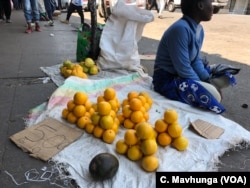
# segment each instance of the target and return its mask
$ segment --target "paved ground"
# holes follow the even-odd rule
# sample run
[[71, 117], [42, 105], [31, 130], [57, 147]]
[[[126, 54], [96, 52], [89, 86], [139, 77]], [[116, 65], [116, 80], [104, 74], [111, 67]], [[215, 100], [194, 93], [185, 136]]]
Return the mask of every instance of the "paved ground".
[[[17, 187], [26, 188], [67, 187], [73, 187], [74, 182], [68, 179], [60, 182], [56, 176], [49, 181], [42, 181], [41, 177], [46, 170], [51, 171], [51, 164], [40, 161], [29, 156], [9, 140], [9, 137], [25, 128], [24, 118], [27, 117], [29, 110], [45, 102], [56, 88], [55, 84], [51, 82], [44, 84], [42, 78], [47, 77], [39, 68], [58, 64], [67, 59], [76, 60], [76, 48], [77, 34], [73, 26], [77, 26], [80, 21], [79, 17], [72, 16], [71, 25], [65, 25], [56, 20], [54, 27], [46, 27], [41, 23], [42, 29], [42, 33], [36, 32], [28, 35], [24, 33], [25, 27], [25, 23], [23, 12], [19, 11], [13, 11], [12, 16], [13, 23], [10, 24], [0, 23], [0, 57], [1, 61], [0, 78], [0, 112], [1, 128], [0, 135], [1, 139], [0, 144], [0, 187], [9, 188]], [[206, 38], [203, 49], [204, 55], [207, 55], [210, 62], [231, 64], [242, 69], [239, 75], [237, 75], [238, 84], [235, 88], [226, 89], [223, 93], [223, 103], [227, 110], [224, 116], [237, 122], [250, 131], [249, 108], [242, 108], [242, 104], [249, 104], [250, 98], [249, 92], [250, 88], [249, 76], [250, 74], [249, 60], [250, 43], [249, 39], [250, 21], [249, 16], [245, 15], [234, 15], [226, 13], [214, 15], [212, 21], [203, 24], [206, 31]], [[159, 40], [164, 30], [173, 22], [181, 16], [179, 12], [172, 13], [164, 12], [164, 19], [160, 19], [156, 18], [154, 22], [147, 24], [144, 30], [143, 37], [139, 43], [139, 50], [141, 54], [155, 54]], [[221, 159], [220, 171], [250, 171], [250, 150], [237, 148], [233, 151], [227, 152]], [[142, 61], [142, 64], [148, 69], [150, 76], [152, 73], [153, 61]], [[85, 13], [86, 22], [90, 21], [90, 13]], [[65, 19], [65, 13], [60, 16]]]

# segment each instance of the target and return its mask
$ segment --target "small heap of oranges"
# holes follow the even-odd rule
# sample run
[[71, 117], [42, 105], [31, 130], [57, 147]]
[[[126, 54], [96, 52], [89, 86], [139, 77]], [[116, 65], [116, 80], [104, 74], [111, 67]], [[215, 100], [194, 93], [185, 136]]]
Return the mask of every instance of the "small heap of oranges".
[[183, 136], [182, 131], [183, 133], [182, 126], [179, 124], [178, 119], [178, 113], [173, 109], [167, 109], [165, 111], [162, 119], [159, 119], [155, 121], [154, 128], [157, 133], [157, 135], [156, 139], [159, 145], [164, 147], [170, 145], [171, 143], [173, 147], [180, 151], [181, 151], [185, 150], [188, 146], [188, 140], [187, 138]]
[[88, 76], [85, 72], [84, 74], [83, 68], [80, 64], [71, 62], [70, 60], [65, 60], [60, 68], [60, 72], [63, 77], [67, 78], [71, 76], [76, 76], [84, 79], [88, 79]]
[[76, 124], [79, 128], [84, 129], [87, 124], [91, 122], [90, 116], [91, 117], [93, 113], [94, 115], [95, 110], [92, 105], [92, 102], [88, 99], [88, 95], [86, 93], [78, 91], [78, 92], [75, 93], [72, 99], [67, 102], [67, 106], [62, 111], [62, 118], [63, 118], [69, 122], [69, 123]]
[[159, 164], [158, 159], [155, 154], [156, 154], [158, 147], [156, 140], [156, 131], [155, 133], [153, 126], [146, 122], [139, 122], [141, 123], [137, 123], [135, 128], [133, 129], [127, 129], [125, 132], [124, 137], [123, 139], [119, 139], [116, 143], [116, 152], [120, 154], [124, 155], [129, 159], [133, 161], [137, 161], [141, 160], [141, 165], [144, 170], [148, 172], [152, 172], [156, 170], [158, 168]]
[[122, 104], [122, 108], [121, 113], [117, 115], [121, 123], [125, 128], [130, 129], [134, 129], [136, 124], [141, 123], [139, 122], [144, 122], [148, 121], [149, 117], [149, 115], [148, 111], [151, 107], [153, 103], [153, 101], [150, 96], [147, 92], [143, 92], [131, 91], [127, 94], [127, 98], [123, 100]]
[[106, 143], [111, 144], [114, 140], [119, 129], [120, 124], [119, 120], [116, 116], [116, 114], [119, 109], [120, 104], [118, 99], [116, 95], [116, 90], [112, 88], [108, 88], [104, 90], [104, 94], [97, 97], [97, 102], [95, 105], [95, 111], [92, 115], [91, 117], [91, 121], [92, 123], [87, 125], [85, 129], [87, 133], [93, 134], [96, 138], [100, 138], [101, 139]]

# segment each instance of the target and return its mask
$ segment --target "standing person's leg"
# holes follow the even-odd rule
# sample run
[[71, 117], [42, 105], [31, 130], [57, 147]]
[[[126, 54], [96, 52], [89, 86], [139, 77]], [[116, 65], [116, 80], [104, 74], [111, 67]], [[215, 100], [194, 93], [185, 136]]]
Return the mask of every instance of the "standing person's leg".
[[81, 23], [83, 26], [84, 22], [84, 15], [82, 6], [76, 6], [76, 9], [79, 15], [81, 20]]
[[75, 5], [71, 3], [70, 3], [67, 13], [66, 20], [61, 20], [62, 23], [69, 24], [69, 20], [71, 16], [75, 9]]
[[158, 1], [159, 3], [159, 9], [158, 18], [162, 19], [163, 18], [162, 13], [165, 7], [165, 0], [160, 0]]
[[44, 0], [44, 3], [45, 7], [49, 20], [48, 24], [49, 26], [53, 26], [54, 22], [53, 21], [53, 13], [54, 11], [53, 6], [51, 0]]
[[23, 0], [23, 4], [24, 8], [23, 7], [24, 13], [24, 14], [27, 24], [27, 29], [24, 31], [27, 33], [31, 33], [32, 31], [31, 23], [32, 21], [32, 13], [31, 4], [30, 0]]
[[10, 16], [11, 18], [11, 10], [12, 12], [11, 8], [11, 4], [10, 0], [4, 0], [3, 3], [3, 8], [6, 19], [6, 23], [11, 23]]
[[32, 15], [35, 22], [35, 30], [40, 32], [41, 30], [39, 24], [40, 19], [40, 15], [38, 3], [38, 0], [30, 0], [32, 9]]

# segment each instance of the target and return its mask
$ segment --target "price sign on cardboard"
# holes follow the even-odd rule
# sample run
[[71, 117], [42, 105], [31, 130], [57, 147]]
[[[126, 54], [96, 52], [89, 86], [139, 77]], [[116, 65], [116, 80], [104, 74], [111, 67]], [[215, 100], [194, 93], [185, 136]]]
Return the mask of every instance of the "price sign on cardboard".
[[44, 161], [48, 160], [64, 148], [79, 138], [83, 134], [83, 130], [73, 128], [66, 125], [57, 120], [52, 118], [49, 118], [45, 120], [24, 130], [17, 133], [11, 136], [10, 138], [15, 144], [26, 152], [29, 152], [32, 157], [38, 158]]

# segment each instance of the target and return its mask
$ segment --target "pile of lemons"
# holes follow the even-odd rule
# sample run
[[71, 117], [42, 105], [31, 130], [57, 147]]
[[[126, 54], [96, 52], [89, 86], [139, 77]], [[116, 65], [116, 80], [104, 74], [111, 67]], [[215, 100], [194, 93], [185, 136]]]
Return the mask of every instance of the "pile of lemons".
[[79, 128], [84, 129], [87, 124], [91, 123], [91, 121], [90, 117], [94, 114], [95, 110], [93, 106], [91, 101], [88, 99], [88, 95], [86, 93], [78, 91], [78, 92], [75, 93], [72, 99], [67, 102], [67, 106], [62, 110], [62, 118], [68, 121], [69, 123], [76, 124]]
[[85, 79], [89, 78], [88, 77], [88, 75], [95, 75], [99, 73], [99, 69], [95, 62], [92, 58], [88, 57], [85, 60], [78, 63], [74, 63], [70, 60], [66, 59], [68, 60], [63, 61], [63, 63], [60, 67], [60, 72], [63, 77], [67, 78], [70, 76], [76, 76]]
[[180, 151], [181, 151], [185, 150], [188, 146], [188, 139], [182, 134], [183, 132], [182, 126], [179, 124], [178, 119], [178, 114], [176, 110], [172, 109], [168, 109], [164, 111], [164, 113], [163, 118], [155, 121], [154, 128], [157, 133], [157, 138], [156, 136], [157, 143], [161, 146], [165, 147], [171, 144], [173, 147]]
[[127, 129], [124, 135], [124, 139], [119, 139], [116, 143], [116, 152], [120, 154], [124, 155], [129, 159], [133, 161], [137, 161], [141, 160], [141, 166], [144, 170], [148, 172], [152, 172], [156, 170], [158, 168], [159, 164], [158, 158], [157, 158], [156, 154], [158, 147], [158, 145], [156, 139], [156, 133], [154, 130], [153, 126], [147, 122], [141, 122], [135, 125], [137, 126], [133, 129]]
[[98, 74], [99, 70], [98, 67], [93, 59], [89, 57], [88, 57], [83, 61], [82, 61], [79, 63], [82, 67], [83, 68], [83, 72], [90, 75], [94, 75]]
[[119, 119], [124, 128], [131, 129], [135, 128], [135, 125], [141, 122], [145, 122], [148, 121], [149, 117], [149, 115], [148, 111], [151, 107], [153, 103], [153, 101], [149, 94], [147, 92], [143, 92], [131, 91], [127, 94], [127, 98], [124, 99], [121, 106], [121, 111], [117, 116]]
[[77, 63], [73, 63], [73, 62], [69, 60], [66, 60], [64, 61], [62, 66], [60, 66], [60, 72], [63, 77], [68, 78], [70, 76], [75, 76], [85, 79], [89, 78], [87, 74], [83, 72], [83, 67]]

